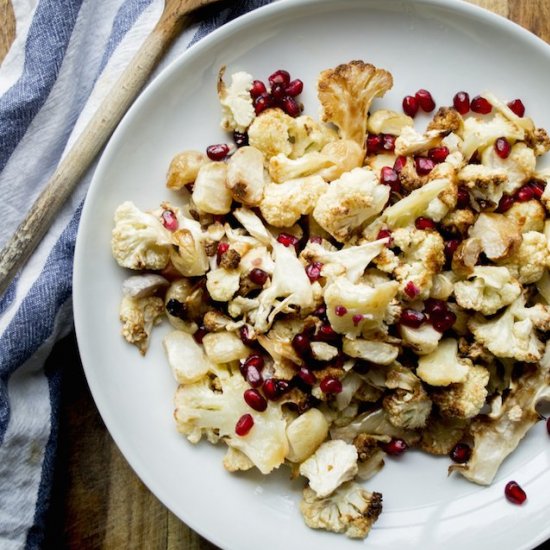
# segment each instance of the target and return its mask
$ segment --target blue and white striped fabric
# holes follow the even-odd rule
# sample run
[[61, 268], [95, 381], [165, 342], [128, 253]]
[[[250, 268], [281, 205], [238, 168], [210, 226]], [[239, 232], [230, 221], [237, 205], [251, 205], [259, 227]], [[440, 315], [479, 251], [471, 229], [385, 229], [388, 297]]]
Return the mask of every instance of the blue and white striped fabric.
[[[0, 247], [5, 244], [63, 156], [157, 21], [163, 6], [163, 0], [11, 0], [16, 18], [16, 39], [0, 68], [0, 239]], [[56, 448], [57, 414], [61, 365], [53, 372], [44, 372], [44, 362], [56, 341], [71, 331], [73, 326], [71, 297], [73, 252], [82, 203], [93, 172], [93, 166], [59, 215], [31, 259], [0, 300], [0, 549], [41, 548]], [[163, 61], [157, 72], [193, 43], [224, 23], [271, 0], [241, 0], [223, 4], [210, 10], [209, 17], [183, 33]]]

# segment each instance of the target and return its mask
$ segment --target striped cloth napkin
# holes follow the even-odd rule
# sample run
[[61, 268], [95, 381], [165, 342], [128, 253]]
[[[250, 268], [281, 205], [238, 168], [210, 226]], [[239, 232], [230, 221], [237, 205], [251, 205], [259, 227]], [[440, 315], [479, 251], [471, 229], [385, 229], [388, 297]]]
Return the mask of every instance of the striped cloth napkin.
[[[159, 18], [164, 2], [160, 0], [11, 0], [16, 21], [16, 38], [0, 69], [0, 248], [5, 244], [63, 156]], [[72, 260], [82, 204], [94, 170], [95, 164], [80, 183], [24, 269], [0, 299], [0, 549], [41, 548], [44, 532], [44, 517], [48, 506], [55, 455], [60, 379], [63, 374], [61, 364], [51, 372], [44, 372], [44, 363], [55, 342], [72, 331]], [[211, 7], [204, 20], [183, 32], [156, 71], [160, 70], [192, 44], [231, 19], [265, 4], [271, 0], [238, 0]]]

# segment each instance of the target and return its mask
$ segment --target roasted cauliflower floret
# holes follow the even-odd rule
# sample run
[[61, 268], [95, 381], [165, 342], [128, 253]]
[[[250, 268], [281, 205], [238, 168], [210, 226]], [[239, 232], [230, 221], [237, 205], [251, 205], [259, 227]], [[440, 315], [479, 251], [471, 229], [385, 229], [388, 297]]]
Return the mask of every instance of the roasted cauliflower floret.
[[493, 480], [501, 464], [508, 455], [514, 451], [524, 436], [541, 418], [535, 407], [541, 401], [546, 401], [550, 400], [549, 348], [547, 343], [547, 349], [540, 364], [530, 372], [522, 375], [520, 383], [515, 385], [511, 392], [504, 400], [498, 411], [490, 416], [482, 416], [472, 422], [470, 429], [474, 442], [472, 455], [467, 464], [453, 465], [448, 470], [458, 472], [469, 480], [482, 485], [489, 485]]
[[251, 124], [255, 116], [255, 113], [252, 99], [250, 95], [253, 79], [251, 75], [245, 72], [238, 72], [231, 75], [231, 83], [228, 88], [223, 79], [226, 67], [222, 67], [219, 72], [217, 85], [218, 95], [222, 108], [222, 112], [223, 116], [221, 126], [225, 131], [231, 131], [236, 130], [242, 132]]
[[452, 338], [446, 338], [441, 341], [436, 349], [432, 352], [419, 358], [418, 362], [417, 375], [420, 379], [432, 386], [448, 386], [453, 383], [464, 382], [472, 365], [470, 360], [458, 357], [458, 344], [456, 340]]
[[380, 109], [369, 115], [367, 127], [368, 132], [372, 134], [387, 134], [399, 136], [405, 127], [412, 127], [414, 123], [413, 119], [403, 113], [399, 113], [395, 111], [384, 109]]
[[428, 125], [426, 130], [436, 130], [454, 133], [452, 134], [462, 135], [464, 122], [463, 117], [453, 107], [440, 107]]
[[230, 212], [233, 198], [231, 192], [226, 186], [227, 172], [227, 164], [223, 162], [210, 162], [203, 165], [199, 170], [193, 187], [192, 198], [196, 206], [203, 212], [214, 214], [225, 214]]
[[495, 168], [489, 167], [479, 164], [468, 164], [462, 168], [458, 175], [459, 184], [467, 188], [474, 203], [477, 209], [481, 210], [480, 204], [490, 204], [494, 209], [498, 205], [500, 200], [504, 193], [505, 187], [508, 181], [508, 176], [505, 168]]
[[397, 388], [383, 399], [383, 407], [387, 411], [389, 420], [395, 427], [411, 430], [422, 428], [425, 426], [431, 412], [432, 406], [432, 402], [422, 385], [418, 377], [411, 389]]
[[188, 150], [175, 155], [172, 160], [169, 167], [166, 180], [166, 187], [173, 190], [179, 190], [195, 181], [199, 171], [202, 166], [210, 162], [206, 155], [198, 151]]
[[331, 440], [323, 443], [315, 452], [315, 453], [300, 465], [300, 474], [309, 479], [309, 487], [314, 490], [318, 497], [326, 497], [335, 491], [341, 484], [354, 478], [358, 470], [357, 462], [358, 456], [355, 446], [340, 440]]
[[256, 148], [249, 146], [245, 146], [238, 149], [231, 157], [228, 163], [226, 183], [227, 187], [231, 192], [234, 199], [246, 205], [253, 206], [259, 205], [263, 196], [265, 182], [264, 173], [263, 154]]
[[126, 341], [136, 346], [142, 355], [145, 355], [149, 345], [150, 335], [154, 326], [159, 323], [164, 312], [164, 303], [162, 299], [154, 296], [150, 296], [139, 298], [133, 298], [129, 296], [124, 296], [120, 305], [119, 314], [120, 320], [123, 324], [122, 329], [122, 334]]
[[298, 158], [309, 152], [322, 151], [327, 144], [334, 142], [336, 143], [342, 141], [338, 139], [338, 134], [333, 128], [318, 122], [309, 116], [303, 115], [294, 119], [294, 124], [290, 131], [290, 138], [292, 142], [292, 152], [288, 155], [292, 158]]
[[418, 355], [426, 355], [432, 353], [437, 347], [442, 337], [442, 333], [435, 330], [431, 324], [425, 323], [417, 328], [408, 327], [401, 324], [399, 327], [400, 334], [404, 345], [412, 350]]
[[302, 463], [312, 455], [327, 438], [329, 426], [323, 414], [317, 408], [312, 408], [290, 422], [287, 427], [286, 432], [289, 445], [289, 449], [286, 459], [295, 463]]
[[511, 256], [518, 248], [522, 240], [522, 236], [518, 226], [511, 220], [501, 214], [493, 213], [481, 213], [474, 225], [470, 228], [469, 235], [471, 238], [478, 239], [481, 245], [482, 250], [489, 259], [494, 260], [504, 259]]
[[500, 263], [500, 265], [504, 265], [519, 282], [523, 284], [530, 284], [539, 280], [543, 275], [550, 258], [548, 244], [545, 235], [536, 231], [530, 231], [523, 234], [523, 238], [516, 252]]
[[[444, 243], [442, 237], [437, 232], [420, 230], [413, 228], [401, 228], [395, 230], [392, 234], [394, 246], [398, 247], [402, 252], [397, 256], [399, 264], [393, 269], [393, 273], [400, 285], [400, 289], [405, 299], [425, 299], [429, 296], [433, 283], [434, 276], [441, 271], [445, 262], [444, 249]], [[413, 297], [406, 289], [411, 288], [412, 284], [416, 290]]]
[[489, 381], [489, 371], [484, 367], [475, 365], [468, 368], [466, 377], [464, 381], [460, 383], [454, 383], [445, 388], [435, 390], [430, 393], [431, 398], [443, 416], [464, 419], [469, 419], [479, 414], [486, 401], [487, 393], [487, 385]]
[[314, 151], [305, 154], [301, 157], [293, 159], [283, 154], [277, 154], [269, 159], [268, 169], [269, 174], [273, 181], [279, 183], [320, 173], [324, 169], [328, 169], [334, 167], [335, 163], [326, 155], [321, 152]]
[[194, 220], [189, 219], [185, 219], [180, 221], [180, 228], [172, 233], [172, 246], [170, 250], [170, 259], [175, 269], [185, 276], [188, 277], [204, 275], [209, 268], [208, 259], [204, 246], [204, 236], [199, 223]]
[[355, 60], [321, 72], [318, 81], [318, 94], [321, 105], [321, 117], [323, 121], [335, 124], [339, 128], [340, 136], [344, 139], [351, 139], [363, 147], [366, 135], [368, 113], [372, 101], [377, 97], [382, 97], [393, 85], [393, 79], [391, 73], [359, 60]]
[[170, 333], [164, 337], [163, 343], [168, 363], [176, 380], [180, 383], [192, 383], [202, 378], [212, 366], [210, 362], [204, 354], [204, 349], [194, 340], [193, 336], [188, 333], [176, 330]]
[[[192, 384], [183, 384], [178, 387], [175, 398], [175, 418], [179, 431], [187, 436], [192, 443], [198, 442], [207, 431], [213, 431], [219, 438], [223, 438], [227, 444], [245, 454], [263, 474], [267, 474], [282, 464], [288, 451], [288, 443], [285, 432], [286, 424], [279, 404], [270, 401], [264, 412], [253, 411], [242, 398], [243, 392], [249, 387], [237, 368], [213, 366], [208, 374]], [[255, 423], [247, 435], [240, 436], [235, 433], [236, 422], [245, 414], [251, 414]]]
[[531, 231], [537, 231], [541, 232], [544, 230], [545, 214], [544, 208], [538, 200], [532, 200], [524, 202], [515, 202], [509, 210], [504, 213], [505, 217], [514, 221], [518, 226], [521, 232], [524, 233]]
[[267, 160], [279, 153], [290, 157], [293, 150], [292, 138], [294, 128], [296, 124], [295, 119], [291, 117], [278, 108], [274, 108], [265, 110], [255, 118], [248, 129], [249, 145], [261, 151]]
[[441, 417], [436, 414], [432, 414], [422, 432], [422, 437], [419, 443], [420, 449], [428, 453], [436, 455], [448, 455], [455, 446], [463, 437], [468, 425], [467, 421], [455, 418], [449, 418]]
[[378, 179], [372, 170], [356, 168], [350, 172], [344, 173], [339, 179], [332, 182], [329, 188], [318, 200], [312, 215], [320, 226], [341, 242], [345, 241], [381, 212], [389, 197], [389, 187], [379, 183]]
[[512, 303], [521, 293], [521, 285], [511, 275], [509, 270], [503, 267], [489, 266], [475, 266], [467, 281], [460, 281], [454, 284], [454, 292], [457, 303], [463, 308], [478, 311], [485, 315], [491, 315], [495, 313], [500, 309]]
[[137, 270], [160, 270], [166, 267], [170, 258], [171, 240], [171, 234], [154, 215], [140, 210], [132, 202], [128, 201], [122, 204], [116, 209], [114, 219], [115, 225], [113, 229], [111, 243], [113, 256], [120, 266]]
[[329, 160], [331, 164], [327, 167], [322, 168], [318, 173], [324, 180], [329, 182], [339, 178], [345, 173], [362, 166], [365, 156], [365, 150], [355, 142], [351, 140], [337, 139], [339, 140], [331, 141], [324, 146], [321, 151], [321, 155]]
[[261, 213], [267, 223], [276, 227], [289, 227], [295, 224], [302, 215], [310, 214], [313, 210], [319, 197], [328, 190], [328, 184], [319, 176], [310, 176], [298, 179], [290, 180], [280, 184], [270, 183], [265, 187], [263, 199], [260, 204]]
[[305, 522], [310, 528], [321, 529], [338, 533], [342, 533], [351, 538], [365, 538], [382, 511], [382, 495], [376, 492], [370, 493], [354, 482], [348, 482], [335, 491], [334, 495], [324, 498], [318, 498], [313, 490], [306, 488], [303, 493], [303, 499], [299, 506]]
[[463, 235], [467, 234], [468, 229], [475, 223], [476, 215], [469, 209], [455, 209], [448, 213], [441, 221], [441, 225], [448, 230]]
[[515, 123], [507, 119], [499, 113], [497, 113], [489, 120], [479, 117], [468, 117], [464, 122], [462, 152], [465, 159], [469, 160], [477, 149], [481, 151], [490, 146], [500, 137], [504, 137], [513, 143], [518, 140], [523, 140], [525, 136], [525, 130]]
[[544, 346], [537, 336], [535, 329], [537, 327], [547, 330], [550, 314], [546, 306], [537, 305], [529, 308], [525, 307], [525, 298], [520, 296], [498, 316], [490, 319], [486, 319], [479, 315], [472, 318], [468, 324], [469, 328], [474, 335], [476, 340], [497, 357], [514, 358], [519, 361], [535, 362], [541, 359]]
[[403, 128], [401, 133], [395, 142], [395, 155], [410, 155], [428, 150], [438, 145], [445, 133], [438, 130], [429, 130], [424, 133], [419, 133], [411, 126]]

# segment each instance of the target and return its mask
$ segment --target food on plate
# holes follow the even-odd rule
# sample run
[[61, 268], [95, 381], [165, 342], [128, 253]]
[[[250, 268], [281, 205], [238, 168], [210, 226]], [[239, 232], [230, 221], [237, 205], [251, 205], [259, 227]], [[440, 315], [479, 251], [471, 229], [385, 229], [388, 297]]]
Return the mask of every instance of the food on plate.
[[[220, 71], [217, 88], [222, 114], [221, 128], [232, 134], [234, 143], [219, 143], [174, 155], [165, 183], [173, 198], [146, 212], [128, 200], [116, 209], [111, 251], [119, 266], [139, 272], [125, 280], [120, 311], [123, 337], [145, 355], [155, 326], [165, 317], [174, 329], [163, 340], [168, 363], [179, 386], [174, 400], [177, 429], [194, 444], [203, 439], [228, 446], [223, 465], [230, 473], [255, 468], [265, 475], [286, 464], [292, 476], [307, 479], [300, 508], [307, 526], [364, 539], [382, 511], [382, 495], [362, 485], [376, 486], [375, 476], [387, 459], [415, 449], [452, 458], [451, 470], [480, 485], [491, 484], [503, 460], [517, 448], [527, 431], [540, 419], [536, 404], [550, 398], [550, 348], [545, 339], [550, 327], [550, 218], [550, 175], [538, 167], [538, 158], [550, 149], [549, 136], [528, 117], [520, 99], [506, 103], [489, 92], [473, 98], [461, 90], [452, 99], [452, 105], [437, 108], [433, 95], [425, 88], [403, 99], [401, 113], [376, 104], [393, 86], [393, 75], [364, 61], [353, 61], [320, 72], [317, 85], [320, 119], [304, 114], [299, 98], [304, 82], [279, 69], [265, 83], [240, 70], [225, 81], [225, 67]], [[524, 502], [525, 494], [516, 482], [509, 482], [505, 494], [514, 503]]]

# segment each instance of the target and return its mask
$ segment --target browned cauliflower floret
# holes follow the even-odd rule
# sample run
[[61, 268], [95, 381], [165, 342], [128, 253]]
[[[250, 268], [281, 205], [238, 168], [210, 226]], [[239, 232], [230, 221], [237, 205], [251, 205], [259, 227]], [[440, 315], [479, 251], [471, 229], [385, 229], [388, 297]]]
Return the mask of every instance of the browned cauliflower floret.
[[459, 172], [458, 176], [459, 184], [464, 186], [469, 190], [472, 201], [477, 210], [482, 210], [481, 206], [496, 208], [504, 192], [505, 186], [508, 180], [507, 174], [505, 168], [492, 168], [479, 164], [468, 164]]
[[458, 111], [451, 107], [440, 107], [434, 116], [432, 120], [428, 125], [427, 130], [436, 130], [450, 132], [461, 135], [463, 130], [464, 120]]
[[327, 181], [332, 181], [340, 177], [345, 173], [362, 166], [365, 156], [365, 151], [362, 147], [352, 140], [338, 139], [339, 140], [331, 141], [324, 146], [321, 151], [322, 156], [327, 158], [331, 165], [322, 169], [317, 173]]
[[395, 155], [411, 155], [428, 150], [439, 145], [440, 142], [445, 133], [438, 130], [429, 130], [424, 133], [420, 133], [415, 130], [414, 127], [405, 127], [395, 142]]
[[398, 388], [384, 398], [383, 403], [383, 407], [387, 411], [389, 421], [396, 427], [408, 429], [418, 429], [424, 427], [431, 412], [432, 406], [432, 402], [421, 384], [419, 379], [411, 392], [404, 389]]
[[337, 132], [329, 126], [318, 122], [309, 116], [303, 115], [294, 119], [294, 124], [290, 130], [290, 139], [292, 143], [292, 152], [288, 155], [292, 158], [298, 158], [309, 152], [317, 151], [321, 151], [330, 143], [339, 141]]
[[408, 299], [412, 298], [404, 289], [413, 285], [416, 290], [414, 298], [425, 299], [429, 296], [435, 274], [440, 272], [445, 262], [444, 249], [444, 243], [442, 237], [437, 232], [420, 230], [413, 228], [401, 228], [395, 230], [392, 234], [394, 245], [400, 249], [399, 260], [399, 265], [394, 269], [393, 273], [399, 283], [404, 298]]
[[287, 425], [286, 432], [289, 445], [289, 449], [286, 459], [297, 464], [303, 462], [311, 456], [327, 438], [329, 426], [323, 414], [317, 408], [311, 408], [293, 420]]
[[548, 244], [545, 235], [536, 231], [530, 231], [523, 234], [523, 238], [519, 247], [514, 253], [499, 263], [505, 266], [518, 281], [523, 284], [530, 284], [539, 280], [543, 275], [550, 258], [549, 253]]
[[456, 209], [448, 213], [441, 221], [441, 225], [452, 232], [456, 232], [465, 235], [470, 227], [475, 223], [475, 213], [468, 209]]
[[158, 323], [164, 313], [164, 302], [160, 297], [150, 296], [139, 298], [133, 298], [129, 296], [124, 296], [120, 305], [119, 313], [122, 324], [122, 336], [130, 343], [135, 345], [143, 356], [148, 348], [150, 335], [154, 325]]
[[354, 482], [348, 482], [335, 491], [332, 495], [324, 498], [318, 498], [313, 490], [309, 488], [304, 489], [302, 501], [300, 507], [305, 522], [310, 528], [321, 529], [338, 533], [342, 533], [351, 538], [365, 538], [382, 511], [382, 495], [376, 492], [370, 493]]
[[198, 151], [188, 150], [174, 156], [170, 164], [167, 175], [166, 183], [166, 187], [173, 190], [178, 190], [194, 182], [201, 167], [210, 161], [205, 154]]
[[379, 183], [378, 179], [372, 171], [362, 168], [356, 168], [349, 172], [345, 173], [337, 180], [333, 181], [328, 189], [318, 200], [312, 215], [319, 224], [339, 241], [343, 242], [347, 240], [380, 212], [381, 212], [389, 197], [389, 187]]
[[495, 213], [481, 213], [474, 225], [470, 228], [469, 235], [472, 238], [477, 238], [481, 245], [482, 250], [489, 259], [496, 260], [507, 258], [513, 255], [521, 243], [522, 236], [518, 226], [514, 221], [507, 218], [504, 215]]
[[433, 414], [428, 420], [426, 427], [422, 431], [422, 437], [418, 445], [420, 449], [428, 453], [436, 455], [448, 455], [457, 443], [462, 439], [467, 428], [467, 421], [455, 418], [446, 418]]
[[461, 383], [455, 383], [445, 388], [434, 390], [430, 394], [433, 401], [443, 416], [464, 419], [469, 419], [479, 414], [480, 411], [484, 405], [488, 393], [486, 387], [489, 381], [489, 371], [484, 367], [475, 365], [468, 368], [465, 380]]
[[385, 109], [380, 109], [370, 114], [367, 126], [368, 132], [372, 134], [388, 134], [396, 136], [400, 135], [402, 131], [405, 127], [412, 127], [414, 123], [413, 119], [403, 113]]
[[234, 199], [246, 205], [258, 205], [262, 199], [265, 185], [263, 155], [256, 147], [245, 146], [240, 148], [233, 154], [228, 163], [226, 185], [231, 192]]
[[458, 344], [456, 340], [452, 338], [445, 338], [439, 344], [435, 350], [430, 353], [419, 358], [418, 363], [418, 367], [416, 372], [418, 377], [431, 386], [448, 386], [454, 383], [463, 382], [466, 380], [469, 370], [472, 366], [470, 360], [458, 357]]
[[532, 200], [524, 202], [515, 202], [509, 210], [504, 213], [504, 216], [514, 221], [519, 227], [521, 232], [524, 233], [531, 231], [537, 231], [541, 232], [544, 230], [545, 214], [544, 208], [538, 200]]
[[226, 185], [227, 173], [227, 164], [223, 162], [210, 162], [203, 165], [198, 171], [193, 188], [192, 197], [194, 204], [203, 212], [214, 214], [225, 214], [230, 212], [233, 198], [231, 192]]
[[294, 118], [288, 115], [278, 108], [273, 108], [264, 111], [256, 117], [248, 129], [249, 145], [261, 151], [267, 160], [280, 153], [287, 156], [291, 155], [293, 149], [292, 138], [291, 138], [296, 122]]
[[540, 156], [549, 151], [550, 151], [550, 138], [547, 132], [544, 128], [538, 128], [531, 132], [526, 136], [526, 142], [529, 147], [533, 150], [536, 156]]
[[328, 190], [328, 184], [319, 176], [310, 176], [298, 179], [290, 180], [283, 183], [269, 183], [264, 190], [264, 195], [260, 205], [260, 210], [267, 223], [276, 227], [289, 227], [296, 223], [302, 215], [311, 214], [320, 196]]
[[522, 374], [520, 382], [516, 384], [497, 410], [489, 416], [481, 416], [473, 421], [469, 431], [474, 439], [473, 451], [470, 460], [465, 464], [451, 466], [449, 470], [458, 472], [469, 480], [486, 486], [492, 482], [501, 464], [510, 453], [514, 451], [524, 436], [541, 418], [540, 414], [535, 410], [538, 402], [550, 400], [549, 348], [547, 343], [547, 348], [543, 358], [538, 366], [533, 366], [533, 371]]
[[321, 72], [318, 81], [318, 93], [322, 111], [322, 120], [337, 125], [341, 138], [353, 140], [363, 147], [366, 135], [368, 111], [374, 98], [383, 96], [393, 85], [393, 79], [391, 73], [359, 60], [355, 60]]

